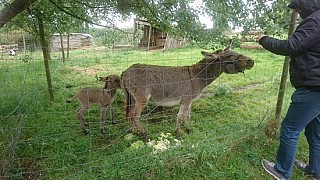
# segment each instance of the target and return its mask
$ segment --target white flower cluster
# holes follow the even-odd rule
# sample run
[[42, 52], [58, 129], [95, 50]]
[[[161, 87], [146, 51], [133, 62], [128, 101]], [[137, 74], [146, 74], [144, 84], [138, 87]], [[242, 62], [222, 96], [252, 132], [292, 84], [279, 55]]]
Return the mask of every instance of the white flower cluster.
[[[132, 143], [128, 149], [136, 149], [147, 146], [150, 147], [154, 148], [153, 149], [152, 153], [155, 154], [159, 153], [157, 152], [162, 152], [167, 150], [170, 148], [176, 147], [181, 145], [181, 141], [177, 139], [174, 138], [171, 134], [172, 133], [165, 133], [161, 132], [159, 137], [155, 140], [152, 140], [146, 143], [146, 144], [141, 140], [136, 141]], [[124, 137], [125, 140], [129, 140], [133, 138], [134, 136], [133, 134], [129, 134]]]
[[[172, 133], [168, 133], [164, 134], [162, 131], [161, 133], [157, 140], [153, 140], [147, 143], [147, 144], [149, 147], [153, 147], [153, 154], [157, 154], [158, 152], [162, 152], [170, 148], [175, 147], [181, 145], [181, 141], [177, 140], [179, 139], [174, 139], [171, 134]], [[171, 143], [170, 139], [174, 141], [175, 144]]]

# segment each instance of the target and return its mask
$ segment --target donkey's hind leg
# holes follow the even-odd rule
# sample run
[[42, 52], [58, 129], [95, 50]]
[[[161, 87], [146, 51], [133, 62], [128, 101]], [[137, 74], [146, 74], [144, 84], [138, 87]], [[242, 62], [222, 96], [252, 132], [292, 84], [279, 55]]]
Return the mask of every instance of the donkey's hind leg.
[[143, 109], [146, 105], [147, 104], [143, 104], [143, 105], [139, 103], [139, 105], [137, 102], [131, 111], [131, 115], [132, 119], [131, 119], [136, 128], [138, 129], [143, 138], [147, 138], [145, 137], [147, 136], [143, 127], [139, 119], [140, 119], [141, 114]]
[[[190, 104], [181, 104], [177, 117], [177, 120], [175, 132], [175, 137], [178, 139], [180, 139], [180, 134], [179, 132], [183, 118], [185, 118], [186, 117], [188, 112], [188, 108], [190, 107]], [[188, 127], [189, 122], [187, 125]]]
[[136, 105], [134, 104], [130, 104], [132, 105], [128, 105], [128, 107], [126, 108], [128, 108], [127, 112], [126, 117], [131, 129], [131, 132], [134, 134], [138, 134], [138, 130], [134, 122], [134, 118], [132, 113], [133, 107]]
[[190, 103], [189, 107], [188, 107], [185, 119], [186, 125], [186, 133], [189, 133], [187, 134], [191, 133], [190, 123], [191, 115], [191, 108], [192, 104]]

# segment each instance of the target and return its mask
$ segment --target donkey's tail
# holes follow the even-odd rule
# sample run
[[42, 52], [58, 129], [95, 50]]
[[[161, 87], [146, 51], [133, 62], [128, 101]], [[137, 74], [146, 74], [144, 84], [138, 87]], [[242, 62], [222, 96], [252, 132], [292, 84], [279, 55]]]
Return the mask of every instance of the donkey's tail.
[[122, 79], [121, 82], [121, 86], [124, 92], [126, 101], [125, 100], [126, 110], [126, 118], [128, 119], [130, 115], [130, 111], [132, 107], [134, 101], [133, 98], [126, 87], [124, 82], [123, 81]]
[[71, 103], [75, 101], [77, 99], [78, 95], [77, 94], [72, 97], [66, 100], [67, 103]]

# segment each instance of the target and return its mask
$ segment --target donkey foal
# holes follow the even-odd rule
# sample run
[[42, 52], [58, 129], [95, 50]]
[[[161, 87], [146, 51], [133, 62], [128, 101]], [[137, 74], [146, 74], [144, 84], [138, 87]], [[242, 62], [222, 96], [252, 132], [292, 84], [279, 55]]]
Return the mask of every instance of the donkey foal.
[[104, 88], [97, 88], [89, 87], [83, 88], [74, 96], [65, 102], [70, 103], [76, 100], [77, 98], [81, 105], [81, 106], [77, 113], [77, 117], [80, 123], [80, 125], [84, 133], [86, 134], [89, 132], [88, 125], [84, 118], [84, 113], [90, 108], [92, 104], [96, 104], [99, 105], [100, 109], [100, 131], [103, 135], [105, 133], [106, 109], [109, 108], [111, 109], [111, 114], [110, 116], [112, 125], [114, 123], [113, 116], [114, 110], [112, 106], [116, 92], [117, 89], [120, 88], [120, 77], [116, 75], [110, 75], [106, 77], [99, 77], [99, 80], [105, 82], [105, 84]]

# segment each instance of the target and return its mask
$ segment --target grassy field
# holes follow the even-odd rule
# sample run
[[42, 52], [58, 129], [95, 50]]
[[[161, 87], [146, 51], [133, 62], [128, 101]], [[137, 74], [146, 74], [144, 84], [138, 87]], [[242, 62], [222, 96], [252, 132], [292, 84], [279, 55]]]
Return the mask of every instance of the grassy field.
[[[99, 109], [95, 106], [86, 114], [86, 118], [90, 123], [90, 132], [87, 136], [82, 133], [74, 111], [79, 107], [78, 103], [66, 104], [65, 100], [73, 95], [81, 88], [87, 86], [103, 87], [102, 83], [97, 80], [97, 76], [105, 76], [111, 74], [119, 74], [135, 62], [162, 65], [178, 66], [194, 64], [202, 58], [201, 49], [194, 47], [188, 47], [179, 50], [165, 51], [154, 51], [122, 50], [112, 51], [101, 48], [94, 48], [71, 51], [69, 59], [63, 64], [58, 53], [52, 53], [53, 60], [49, 62], [53, 83], [55, 100], [49, 102], [45, 73], [41, 53], [32, 53], [28, 62], [21, 61], [20, 56], [10, 60], [0, 60], [0, 161], [1, 179], [272, 179], [263, 171], [260, 161], [264, 158], [271, 160], [275, 159], [278, 143], [278, 138], [268, 139], [265, 133], [265, 125], [274, 117], [279, 85], [284, 58], [261, 50], [250, 50], [236, 49], [234, 50], [255, 59], [255, 66], [243, 74], [223, 74], [205, 89], [202, 96], [193, 103], [191, 119], [192, 134], [187, 135], [181, 127], [181, 141], [175, 141], [172, 135], [175, 127], [177, 111], [179, 107], [156, 107], [151, 103], [143, 113], [141, 120], [153, 144], [145, 145], [138, 137], [131, 135], [129, 125], [125, 120], [124, 93], [119, 90], [114, 103], [116, 110], [116, 125], [107, 126], [107, 132], [104, 136], [99, 133]], [[305, 161], [308, 156], [308, 150], [305, 138], [301, 136], [297, 157]], [[292, 89], [288, 81], [283, 113], [287, 110]], [[300, 171], [294, 169], [293, 179], [306, 179]]]

